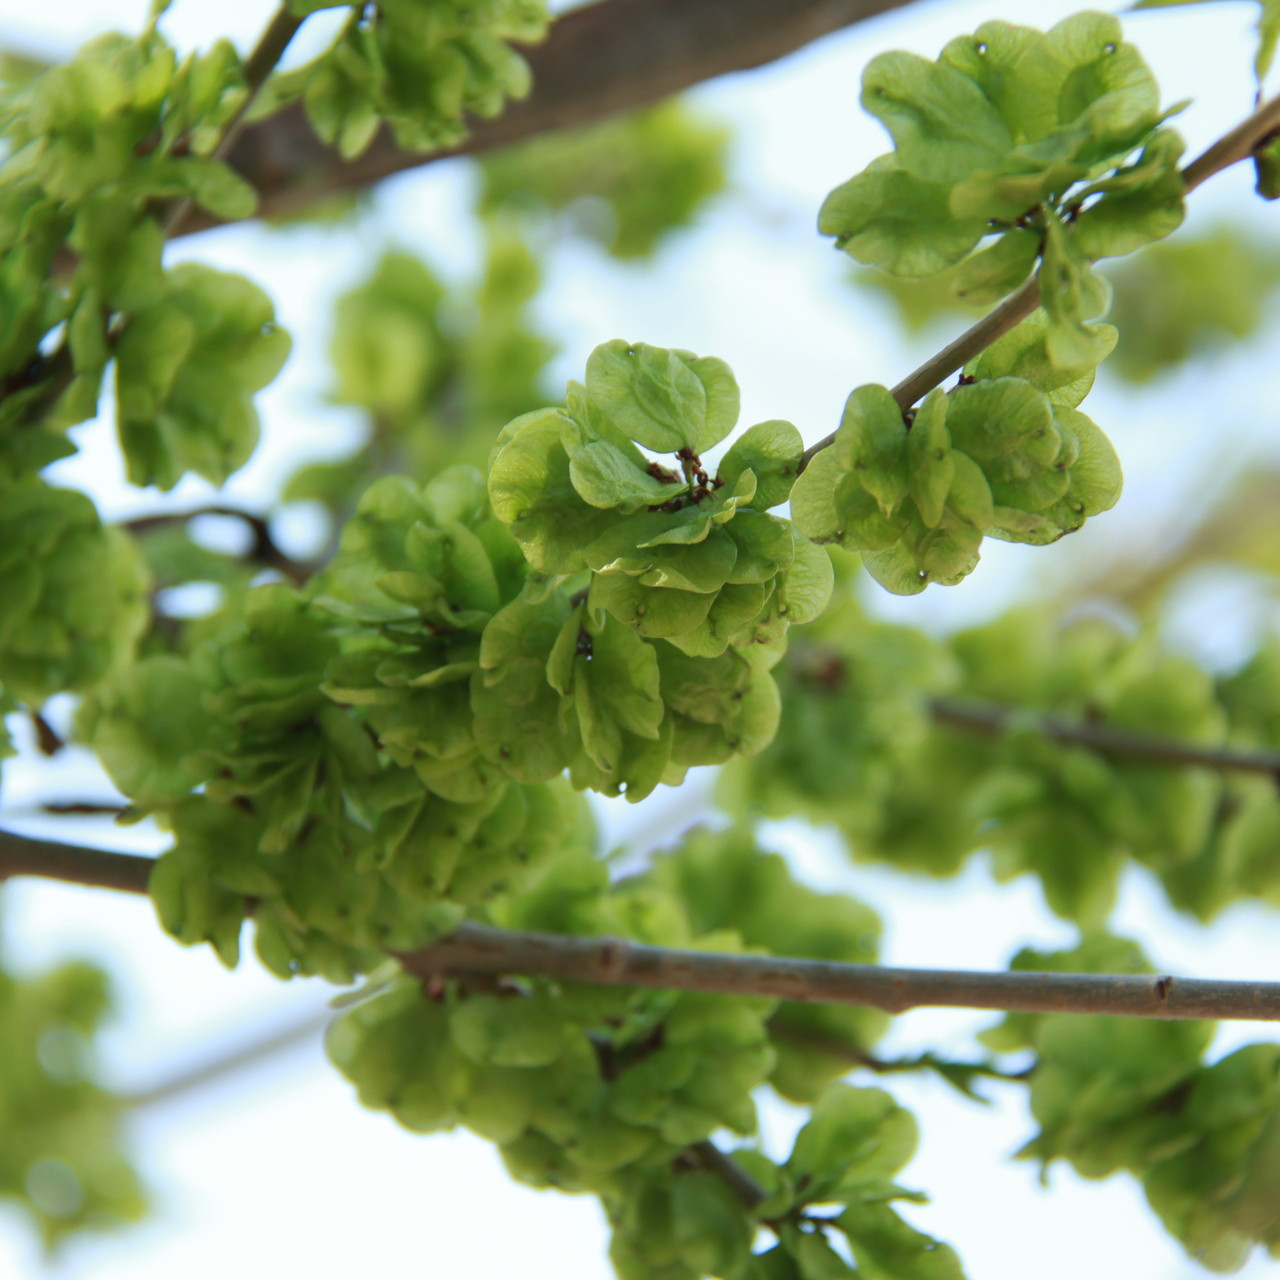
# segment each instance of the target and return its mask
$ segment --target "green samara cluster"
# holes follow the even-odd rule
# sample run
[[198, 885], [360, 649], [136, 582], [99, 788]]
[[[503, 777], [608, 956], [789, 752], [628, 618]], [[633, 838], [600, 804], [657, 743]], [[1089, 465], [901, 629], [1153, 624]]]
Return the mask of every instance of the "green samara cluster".
[[[1043, 732], [1038, 716], [1208, 748], [1227, 740], [1272, 746], [1280, 739], [1274, 725], [1259, 722], [1251, 709], [1269, 704], [1278, 671], [1275, 649], [1266, 647], [1239, 674], [1219, 684], [1183, 656], [1170, 652], [1149, 632], [1136, 637], [1113, 619], [1095, 616], [1064, 619], [1047, 610], [1021, 609], [940, 642], [907, 628], [869, 620], [851, 601], [831, 611], [794, 643], [778, 672], [784, 710], [776, 739], [760, 756], [733, 764], [722, 781], [721, 798], [731, 812], [798, 813], [839, 826], [854, 857], [938, 875], [955, 875], [977, 850], [989, 850], [997, 879], [1036, 875], [1052, 911], [1090, 927], [1102, 923], [1115, 905], [1121, 874], [1134, 862], [1154, 873], [1172, 905], [1207, 919], [1240, 897], [1280, 898], [1272, 849], [1280, 827], [1280, 811], [1270, 779], [1115, 754]], [[996, 735], [982, 717], [991, 711], [1009, 717]]]
[[753, 426], [727, 451], [714, 478], [703, 467], [701, 455], [721, 442], [735, 426], [739, 410], [738, 387], [728, 366], [718, 359], [616, 340], [595, 348], [587, 364], [586, 385], [571, 383], [566, 406], [525, 414], [502, 431], [491, 458], [489, 487], [495, 515], [509, 525], [534, 570], [552, 576], [591, 571], [587, 604], [633, 626], [642, 637], [665, 640], [688, 655], [715, 657], [727, 650], [774, 644], [790, 624], [816, 617], [829, 598], [831, 579], [825, 556], [768, 509], [787, 500], [804, 447], [794, 426], [777, 420]]
[[1047, 32], [995, 21], [947, 44], [937, 62], [904, 52], [882, 54], [869, 63], [863, 77], [862, 105], [886, 125], [896, 148], [830, 194], [821, 211], [818, 227], [858, 260], [904, 276], [929, 276], [960, 263], [953, 282], [959, 296], [991, 304], [1022, 283], [1041, 261], [1040, 288], [1050, 320], [1049, 351], [1055, 363], [1070, 366], [1088, 363], [1098, 340], [1084, 323], [1105, 312], [1110, 292], [1090, 264], [1098, 258], [1126, 254], [1175, 230], [1183, 219], [1182, 139], [1162, 125], [1158, 85], [1135, 47], [1125, 42], [1117, 18], [1093, 11], [1068, 17]]
[[544, 37], [550, 19], [543, 0], [435, 0], [429, 5], [410, 0], [381, 0], [375, 5], [338, 0], [289, 0], [288, 10], [301, 17], [320, 10], [348, 8], [349, 16], [332, 46], [306, 66], [277, 75], [267, 88], [264, 106], [275, 107], [301, 96], [315, 133], [349, 160], [367, 149], [384, 120], [392, 127], [398, 146], [423, 151], [455, 145], [467, 135], [464, 115], [488, 119], [500, 114], [509, 99], [523, 97], [532, 85], [528, 65], [508, 42], [533, 43]]
[[[1082, 526], [1088, 517], [1114, 506], [1121, 488], [1120, 464], [1110, 443], [1094, 422], [1076, 408], [1093, 384], [1094, 366], [1062, 367], [1052, 361], [1048, 346], [1052, 326], [1035, 316], [1005, 335], [969, 364], [956, 388], [932, 390], [919, 407], [904, 414], [886, 388], [866, 385], [851, 393], [833, 444], [816, 455], [794, 486], [791, 505], [797, 527], [812, 540], [862, 552], [863, 567], [885, 588], [901, 595], [919, 592], [932, 582], [954, 585], [977, 566], [983, 536], [1034, 544], [1050, 543]], [[1106, 326], [1089, 326], [1104, 354], [1115, 342], [1115, 332]]]

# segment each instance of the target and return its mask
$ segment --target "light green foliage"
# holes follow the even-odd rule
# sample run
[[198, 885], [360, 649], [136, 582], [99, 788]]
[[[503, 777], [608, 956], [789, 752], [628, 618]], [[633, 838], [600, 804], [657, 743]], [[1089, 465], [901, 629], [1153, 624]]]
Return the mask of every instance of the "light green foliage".
[[[5, 444], [11, 468], [30, 471], [72, 450], [56, 433], [96, 414], [103, 377], [114, 357], [121, 441], [131, 482], [171, 487], [188, 470], [220, 483], [247, 459], [258, 438], [252, 395], [274, 377], [289, 350], [266, 296], [246, 281], [192, 264], [165, 272], [161, 259], [165, 218], [188, 200], [217, 217], [233, 219], [252, 215], [257, 197], [250, 186], [210, 154], [246, 93], [238, 55], [225, 40], [181, 62], [152, 24], [136, 40], [110, 34], [86, 45], [72, 60], [0, 92], [0, 133], [7, 150], [0, 172], [0, 375], [15, 379], [0, 415]], [[43, 287], [61, 253], [75, 266], [60, 289]]]
[[[449, 982], [424, 995], [418, 984], [403, 978], [372, 994], [336, 1021], [329, 1035], [329, 1053], [369, 1106], [391, 1111], [404, 1126], [423, 1133], [462, 1125], [497, 1144], [512, 1175], [535, 1186], [598, 1193], [614, 1230], [611, 1256], [621, 1277], [758, 1277], [782, 1255], [751, 1254], [760, 1222], [768, 1225], [786, 1256], [807, 1257], [815, 1250], [811, 1206], [838, 1203], [847, 1213], [837, 1225], [886, 1277], [959, 1276], [953, 1253], [902, 1224], [886, 1202], [914, 1195], [890, 1181], [915, 1148], [913, 1119], [881, 1091], [820, 1087], [840, 1070], [823, 1052], [850, 1051], [880, 1034], [883, 1019], [854, 1009], [819, 1024], [769, 1000], [505, 981], [490, 989]], [[697, 834], [646, 872], [610, 888], [604, 866], [585, 853], [558, 858], [533, 892], [492, 902], [490, 916], [505, 926], [619, 934], [657, 943], [733, 950], [745, 946], [840, 958], [873, 959], [879, 924], [856, 902], [816, 894], [794, 882], [781, 858], [759, 852], [744, 830]], [[756, 1118], [751, 1094], [773, 1071], [773, 1086], [818, 1102], [788, 1161], [780, 1166], [754, 1148], [733, 1155], [767, 1197], [750, 1204], [699, 1155], [698, 1145], [719, 1127], [752, 1134]], [[913, 1271], [906, 1259], [928, 1253], [927, 1270]], [[776, 1067], [790, 1044], [795, 1056], [787, 1069]]]
[[541, 384], [544, 365], [553, 351], [552, 344], [529, 323], [528, 304], [539, 288], [540, 274], [530, 249], [505, 221], [488, 224], [485, 274], [474, 286], [452, 293], [423, 261], [406, 253], [390, 252], [382, 257], [366, 281], [339, 299], [331, 348], [336, 376], [334, 399], [364, 409], [370, 417], [367, 439], [352, 457], [304, 466], [285, 484], [285, 501], [308, 500], [322, 502], [337, 519], [345, 519], [371, 478], [389, 472], [407, 474], [423, 483], [453, 464], [483, 465], [492, 438], [509, 419], [537, 407], [547, 396]]
[[341, 655], [330, 666], [324, 689], [331, 698], [353, 707], [394, 761], [414, 770], [427, 790], [456, 803], [488, 803], [507, 778], [528, 785], [546, 783], [567, 769], [574, 784], [640, 800], [662, 780], [677, 781], [689, 765], [715, 763], [762, 748], [777, 722], [776, 691], [765, 667], [732, 649], [706, 659], [690, 657], [584, 601], [586, 575], [550, 578], [529, 569], [507, 529], [490, 517], [481, 476], [468, 468], [443, 472], [420, 497], [407, 482], [387, 480], [370, 487], [332, 569], [317, 587], [320, 606], [351, 621]]
[[[1274, 1044], [1250, 1045], [1210, 1065], [1200, 1061], [1212, 1037], [1214, 1024], [1012, 1014], [981, 1037], [998, 1052], [1034, 1048], [1037, 1061], [1031, 1079], [1031, 1110], [1041, 1130], [1019, 1155], [1044, 1162], [1066, 1158], [1084, 1177], [1101, 1178], [1123, 1169], [1140, 1177], [1148, 1199], [1166, 1227], [1198, 1261], [1216, 1271], [1239, 1268], [1256, 1242], [1280, 1255], [1280, 1238], [1274, 1215], [1280, 1123], [1280, 1052]], [[1013, 969], [1063, 972], [1150, 973], [1152, 968], [1135, 943], [1097, 933], [1072, 950], [1050, 954], [1026, 949], [1014, 958]]]
[[[696, 934], [733, 928], [748, 947], [762, 947], [773, 953], [859, 963], [872, 962], [879, 944], [880, 922], [872, 910], [846, 895], [819, 895], [793, 879], [780, 855], [761, 855], [747, 827], [721, 832], [691, 831], [678, 850], [656, 861], [651, 878], [680, 897]], [[877, 1011], [857, 1007], [781, 1004], [767, 1024], [777, 1057], [770, 1083], [784, 1096], [795, 1101], [811, 1102], [825, 1084], [847, 1072], [850, 1063], [885, 1031], [887, 1019]]]
[[10, 483], [0, 482], [0, 680], [12, 696], [36, 704], [60, 689], [85, 689], [128, 662], [147, 618], [147, 574], [127, 535], [102, 525], [91, 501], [80, 493], [51, 487], [33, 475]]
[[[1049, 544], [1117, 501], [1120, 463], [1080, 405], [1116, 339], [1097, 262], [1168, 236], [1182, 219], [1181, 139], [1163, 125], [1155, 82], [1112, 16], [1086, 12], [1043, 33], [995, 21], [947, 45], [938, 60], [887, 53], [868, 67], [862, 97], [895, 146], [827, 198], [820, 227], [858, 260], [986, 307], [1037, 275], [1043, 308], [968, 360], [958, 381], [903, 409], [881, 385], [854, 390], [832, 445], [807, 459], [797, 427], [774, 419], [737, 431], [739, 387], [724, 360], [619, 339], [597, 346], [560, 407], [542, 384], [552, 345], [530, 320], [553, 216], [591, 226], [619, 258], [644, 258], [723, 184], [724, 133], [674, 104], [495, 155], [484, 164], [481, 278], [454, 287], [410, 253], [389, 249], [337, 304], [330, 395], [367, 415], [367, 435], [348, 457], [303, 468], [283, 497], [321, 502], [335, 523], [330, 548], [299, 564], [271, 544], [270, 513], [242, 520], [254, 542], [241, 556], [202, 547], [195, 521], [162, 513], [135, 522], [141, 547], [39, 471], [75, 450], [66, 428], [93, 416], [109, 376], [128, 480], [169, 490], [190, 472], [218, 486], [250, 456], [259, 434], [254, 398], [289, 352], [265, 292], [197, 263], [164, 268], [163, 242], [192, 202], [217, 219], [250, 217], [257, 195], [215, 156], [246, 101], [245, 70], [226, 41], [181, 63], [156, 30], [93, 42], [62, 67], [15, 69], [0, 116], [0, 713], [80, 693], [75, 724], [129, 804], [173, 837], [149, 879], [162, 927], [236, 965], [247, 920], [259, 959], [276, 975], [370, 980], [331, 1028], [329, 1053], [363, 1100], [419, 1134], [463, 1126], [493, 1143], [519, 1181], [599, 1196], [623, 1280], [960, 1280], [956, 1254], [898, 1216], [917, 1125], [888, 1093], [837, 1082], [851, 1070], [935, 1070], [971, 1097], [978, 1076], [1024, 1084], [1037, 1130], [1022, 1154], [1094, 1177], [1133, 1175], [1172, 1235], [1214, 1268], [1235, 1266], [1254, 1242], [1279, 1250], [1280, 1053], [1259, 1045], [1206, 1064], [1207, 1025], [1012, 1014], [982, 1037], [1001, 1062], [875, 1056], [889, 1017], [869, 1008], [455, 971], [410, 978], [397, 961], [464, 922], [673, 947], [875, 963], [881, 921], [858, 900], [812, 890], [755, 840], [757, 818], [799, 816], [838, 827], [854, 859], [950, 876], [981, 852], [998, 880], [1034, 875], [1051, 910], [1082, 927], [1078, 948], [1016, 956], [1015, 969], [1148, 972], [1140, 952], [1105, 931], [1122, 872], [1141, 864], [1177, 909], [1205, 920], [1241, 898], [1280, 904], [1280, 809], [1273, 778], [1170, 764], [1178, 749], [1114, 751], [1117, 732], [1194, 745], [1280, 748], [1280, 648], [1267, 641], [1236, 674], [1217, 679], [1161, 645], [1157, 629], [1031, 607], [942, 639], [870, 619], [848, 591], [852, 550], [880, 585], [903, 595], [968, 575], [986, 537]], [[529, 86], [518, 44], [547, 28], [540, 0], [289, 0], [293, 16], [345, 9], [336, 42], [309, 65], [273, 77], [250, 119], [298, 99], [322, 138], [352, 158], [386, 125], [400, 147], [447, 148]], [[83, 1045], [106, 1005], [100, 976], [77, 966], [28, 982], [0, 974], [0, 1194], [18, 1196], [48, 1240], [141, 1207], [115, 1136], [117, 1105], [93, 1084]], [[1271, 253], [1221, 235], [1150, 253], [1116, 273], [1123, 371], [1139, 379], [1224, 333], [1248, 334], [1278, 276]], [[698, 830], [614, 880], [581, 790], [640, 801], [694, 767], [728, 764], [718, 795], [732, 825]], [[811, 1110], [785, 1160], [763, 1149], [755, 1107], [764, 1088]], [[164, 588], [196, 581], [220, 587], [219, 604], [198, 620], [172, 617]], [[1266, 516], [1190, 539], [1182, 564], [1252, 541]], [[1261, 194], [1280, 191], [1273, 143], [1258, 155]], [[1261, 72], [1280, 29], [1264, 5]]]
[[1271, 244], [1224, 226], [1198, 237], [1157, 245], [1120, 267], [1111, 276], [1116, 291], [1111, 316], [1121, 336], [1110, 367], [1132, 382], [1143, 383], [1192, 359], [1219, 352], [1232, 340], [1242, 340], [1257, 330], [1280, 278], [1280, 257]]
[[961, 384], [947, 393], [935, 388], [917, 409], [905, 415], [884, 387], [866, 386], [851, 393], [833, 445], [816, 456], [794, 486], [791, 505], [798, 530], [812, 540], [862, 552], [863, 565], [881, 585], [898, 594], [917, 594], [932, 582], [954, 585], [976, 568], [982, 538], [989, 534], [1010, 541], [1045, 544], [1079, 528], [1089, 516], [1111, 508], [1120, 494], [1120, 466], [1109, 442], [1093, 422], [1075, 408], [1092, 383], [1093, 367], [1115, 340], [1109, 327], [1086, 327], [1082, 363], [1063, 367], [1051, 354], [1052, 322], [1032, 318], [999, 340], [968, 366]]
[[854, 257], [902, 276], [928, 276], [956, 266], [951, 286], [960, 298], [989, 303], [1020, 285], [1041, 257], [1040, 290], [1049, 318], [1048, 349], [1055, 364], [1083, 364], [1089, 350], [1087, 322], [1105, 312], [1108, 294], [1090, 264], [1097, 258], [1127, 253], [1174, 230], [1182, 219], [1182, 183], [1176, 166], [1183, 146], [1176, 134], [1162, 128], [1156, 83], [1134, 47], [1123, 42], [1119, 22], [1108, 14], [1086, 13], [1067, 18], [1046, 33], [994, 21], [948, 44], [936, 62], [906, 53], [882, 54], [868, 65], [863, 78], [862, 105], [886, 125], [896, 148], [830, 194], [820, 214], [819, 229]]
[[266, 294], [245, 279], [186, 263], [168, 272], [154, 299], [132, 315], [116, 348], [116, 386], [118, 427], [131, 483], [169, 489], [189, 470], [219, 485], [248, 460], [257, 443], [259, 423], [252, 395], [273, 380], [289, 354], [290, 338], [275, 324], [273, 308]]
[[[301, 97], [316, 134], [350, 160], [365, 151], [384, 121], [392, 128], [398, 146], [422, 152], [452, 146], [466, 137], [465, 114], [487, 119], [499, 114], [509, 99], [523, 97], [531, 86], [528, 66], [507, 41], [534, 42], [544, 36], [549, 16], [540, 0], [444, 0], [427, 5], [410, 0], [382, 0], [374, 9], [356, 2], [334, 45], [306, 66], [277, 75], [268, 85], [257, 115]], [[291, 6], [296, 14], [345, 6], [304, 1]]]
[[92, 1040], [110, 1011], [111, 997], [105, 974], [89, 964], [73, 962], [39, 975], [21, 977], [0, 969], [0, 1121], [5, 1137], [0, 1149], [0, 1199], [16, 1202], [50, 1251], [75, 1232], [115, 1227], [140, 1217], [146, 1208], [144, 1195], [123, 1145], [120, 1120], [121, 1102], [97, 1082]]
[[[727, 130], [702, 118], [678, 100], [670, 100], [650, 109], [580, 130], [552, 134], [494, 154], [483, 161], [482, 212], [583, 211], [576, 223], [589, 235], [598, 237], [611, 254], [622, 259], [649, 258], [669, 232], [689, 224], [707, 199], [723, 189]], [[611, 216], [605, 221], [591, 218], [587, 201], [603, 201]]]
[[[855, 856], [945, 875], [956, 873], [973, 850], [990, 849], [998, 879], [1032, 873], [1040, 879], [1050, 908], [1068, 918], [1095, 923], [1105, 919], [1114, 902], [1118, 874], [1130, 857], [1157, 872], [1175, 906], [1212, 913], [1237, 896], [1275, 891], [1261, 851], [1279, 819], [1274, 801], [1247, 782], [1232, 781], [1228, 811], [1222, 811], [1226, 784], [1212, 772], [1116, 758], [1037, 732], [1034, 713], [1052, 713], [1186, 742], [1221, 742], [1229, 717], [1208, 677], [1191, 664], [1098, 619], [1059, 625], [1045, 612], [1018, 611], [938, 645], [903, 628], [871, 623], [846, 604], [803, 634], [779, 669], [784, 712], [776, 741], [755, 759], [735, 765], [722, 784], [722, 798], [734, 811], [800, 812], [841, 827]], [[933, 699], [941, 694], [964, 706], [1015, 708], [1026, 714], [992, 742], [939, 717]]]
[[[563, 575], [591, 569], [589, 607], [606, 611], [650, 639], [662, 639], [689, 656], [714, 658], [758, 645], [764, 650], [756, 665], [768, 665], [790, 622], [801, 622], [821, 612], [831, 588], [823, 555], [764, 508], [785, 500], [803, 448], [799, 435], [789, 423], [771, 422], [752, 427], [730, 448], [714, 478], [703, 469], [700, 454], [723, 440], [738, 419], [738, 388], [729, 367], [717, 359], [617, 340], [596, 348], [588, 361], [586, 385], [570, 384], [567, 409], [545, 409], [516, 420], [503, 429], [491, 459], [489, 489], [496, 516], [510, 527], [531, 565], [540, 573]], [[652, 452], [674, 455], [671, 466], [650, 458]]]

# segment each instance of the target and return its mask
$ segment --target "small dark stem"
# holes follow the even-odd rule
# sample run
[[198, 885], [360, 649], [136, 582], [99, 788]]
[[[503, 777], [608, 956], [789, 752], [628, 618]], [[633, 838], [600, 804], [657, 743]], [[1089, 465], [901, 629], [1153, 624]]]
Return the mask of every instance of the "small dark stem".
[[220, 517], [240, 520], [250, 529], [254, 542], [242, 557], [245, 561], [276, 570], [296, 585], [304, 583], [313, 572], [313, 565], [296, 561], [280, 549], [271, 532], [268, 519], [259, 514], [232, 507], [214, 505], [181, 512], [165, 512], [124, 521], [120, 526], [133, 535], [143, 537], [152, 532], [183, 525], [204, 516]]
[[59, 753], [66, 745], [65, 741], [52, 727], [39, 709], [32, 708], [29, 713], [36, 736], [38, 749], [45, 757], [51, 757]]
[[1222, 744], [1199, 744], [1131, 730], [1122, 727], [1046, 713], [1034, 713], [1015, 707], [982, 701], [937, 697], [928, 702], [933, 719], [950, 727], [985, 736], [999, 736], [1018, 726], [1026, 726], [1056, 741], [1086, 746], [1108, 756], [1178, 767], [1203, 767], [1222, 771], [1258, 773], [1280, 780], [1280, 751], [1257, 748], [1237, 748]]
[[708, 1140], [689, 1147], [688, 1153], [700, 1167], [720, 1178], [746, 1207], [753, 1210], [768, 1198], [768, 1193], [730, 1156], [723, 1152]]
[[[227, 124], [212, 154], [213, 159], [223, 162], [227, 159], [243, 131], [246, 115], [261, 88], [306, 18], [292, 14], [286, 5], [280, 5], [244, 65], [246, 93], [236, 113]], [[164, 217], [162, 223], [164, 238], [170, 239], [182, 234], [194, 209], [194, 201], [188, 196], [173, 206]]]

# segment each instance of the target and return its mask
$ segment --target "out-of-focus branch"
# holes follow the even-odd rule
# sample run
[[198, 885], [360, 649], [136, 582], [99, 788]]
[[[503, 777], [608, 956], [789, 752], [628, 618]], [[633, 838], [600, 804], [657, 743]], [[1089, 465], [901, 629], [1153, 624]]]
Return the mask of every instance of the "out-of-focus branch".
[[1029, 712], [1021, 708], [983, 701], [938, 697], [931, 700], [928, 707], [934, 720], [947, 726], [983, 736], [998, 736], [1017, 727], [1027, 727], [1056, 741], [1084, 746], [1110, 757], [1178, 767], [1204, 767], [1220, 771], [1260, 773], [1280, 780], [1280, 752], [1263, 748], [1241, 748], [1223, 744], [1201, 744], [1048, 713]]
[[[336, 194], [364, 188], [398, 172], [457, 155], [481, 153], [546, 132], [588, 124], [617, 113], [645, 106], [711, 78], [769, 63], [839, 29], [903, 6], [910, 0], [600, 0], [557, 18], [546, 41], [524, 52], [533, 74], [533, 89], [525, 100], [511, 103], [498, 119], [473, 122], [469, 138], [453, 149], [426, 154], [401, 151], [385, 126], [362, 156], [347, 162], [316, 137], [298, 103], [244, 129], [226, 158], [260, 193], [259, 216], [288, 215]], [[217, 218], [196, 209], [182, 226], [188, 232], [218, 224]]]
[[314, 566], [300, 562], [287, 555], [274, 540], [268, 520], [262, 515], [234, 507], [215, 505], [185, 511], [163, 512], [131, 519], [122, 523], [121, 527], [135, 536], [143, 537], [152, 532], [183, 525], [204, 516], [238, 519], [251, 531], [253, 542], [240, 558], [250, 563], [273, 569], [296, 585], [305, 581], [313, 571]]

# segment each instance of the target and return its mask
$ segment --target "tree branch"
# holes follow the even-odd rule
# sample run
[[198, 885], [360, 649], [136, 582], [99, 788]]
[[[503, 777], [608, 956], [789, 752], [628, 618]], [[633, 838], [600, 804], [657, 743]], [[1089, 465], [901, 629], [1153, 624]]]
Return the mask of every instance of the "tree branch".
[[154, 859], [143, 856], [119, 853], [24, 836], [0, 830], [0, 883], [9, 878], [30, 876], [145, 895]]
[[[911, 969], [750, 954], [727, 954], [651, 946], [616, 938], [591, 938], [502, 929], [466, 922], [446, 938], [420, 951], [397, 956], [406, 971], [426, 979], [455, 972], [503, 975], [538, 975], [591, 985], [632, 986], [764, 996], [799, 1002], [867, 1006], [898, 1014], [917, 1007], [957, 1007], [1011, 1012], [1091, 1014], [1174, 1020], [1194, 1019], [1280, 1021], [1280, 984], [1180, 978], [1164, 975], [1111, 975]], [[143, 893], [152, 859], [85, 849], [0, 832], [0, 879], [24, 874]]]
[[[244, 65], [245, 95], [235, 113], [228, 122], [212, 154], [212, 159], [224, 161], [230, 158], [245, 129], [245, 118], [259, 91], [274, 69], [305, 19], [290, 12], [287, 5], [280, 5]], [[182, 234], [190, 222], [197, 207], [191, 198], [187, 197], [174, 205], [163, 221], [164, 239], [170, 239]]]
[[[1032, 313], [1041, 302], [1038, 278], [1032, 277], [951, 343], [895, 386], [892, 391], [895, 401], [905, 411]], [[1189, 193], [1208, 178], [1233, 164], [1250, 157], [1254, 150], [1280, 127], [1280, 95], [1260, 107], [1244, 121], [1226, 134], [1182, 170], [1185, 191]], [[834, 443], [837, 434], [833, 432], [803, 452], [796, 474], [805, 469], [816, 454]]]
[[1077, 720], [1050, 713], [1033, 713], [1011, 706], [981, 701], [938, 697], [929, 701], [929, 709], [935, 721], [964, 731], [985, 736], [998, 736], [1018, 726], [1026, 726], [1056, 741], [1089, 747], [1104, 755], [1171, 766], [1202, 767], [1225, 771], [1261, 773], [1280, 781], [1280, 752], [1274, 750], [1237, 748], [1226, 745], [1197, 744], [1101, 723]]
[[262, 515], [235, 507], [211, 505], [185, 511], [165, 512], [133, 518], [121, 523], [120, 527], [135, 536], [143, 537], [149, 533], [185, 524], [204, 516], [238, 519], [246, 525], [253, 537], [253, 543], [240, 559], [276, 570], [296, 585], [304, 583], [314, 570], [314, 566], [293, 559], [278, 546], [271, 532], [269, 520]]
[[[403, 152], [385, 126], [362, 155], [348, 162], [316, 137], [299, 103], [245, 129], [225, 158], [260, 192], [259, 217], [294, 214], [319, 200], [365, 187], [401, 171], [459, 155], [481, 153], [546, 132], [580, 126], [650, 104], [709, 79], [769, 63], [839, 29], [903, 6], [910, 0], [600, 0], [557, 18], [545, 43], [524, 52], [533, 75], [533, 90], [524, 101], [511, 103], [498, 119], [474, 122], [469, 137], [456, 148], [427, 154]], [[218, 224], [219, 219], [197, 209], [182, 227], [186, 233]]]
[[316, 1042], [335, 1016], [335, 1011], [327, 1009], [311, 1011], [262, 1037], [231, 1049], [210, 1053], [203, 1062], [165, 1078], [148, 1087], [123, 1094], [122, 1101], [130, 1107], [146, 1107], [161, 1103], [204, 1086], [224, 1076], [238, 1072], [307, 1042]]

